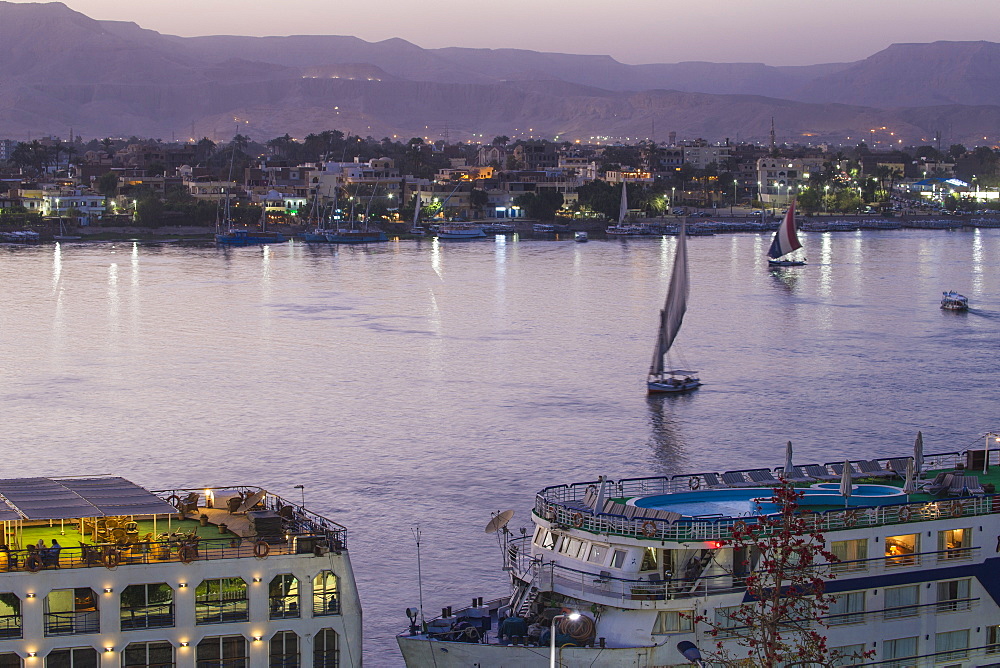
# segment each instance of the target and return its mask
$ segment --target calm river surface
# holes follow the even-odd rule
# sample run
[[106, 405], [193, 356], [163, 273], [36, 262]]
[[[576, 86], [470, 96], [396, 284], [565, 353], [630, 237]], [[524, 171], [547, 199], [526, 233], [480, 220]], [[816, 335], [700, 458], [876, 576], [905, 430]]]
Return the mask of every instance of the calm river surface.
[[[124, 243], [0, 248], [0, 405], [5, 477], [118, 473], [149, 488], [254, 483], [294, 500], [304, 484], [307, 506], [344, 524], [365, 610], [366, 662], [379, 667], [402, 664], [392, 636], [407, 625], [403, 610], [418, 601], [413, 526], [421, 527], [425, 602], [428, 618], [442, 607], [507, 593], [496, 541], [483, 531], [492, 510], [516, 509], [512, 527], [527, 525], [534, 493], [547, 485], [610, 476], [614, 478], [782, 464], [784, 441], [793, 440], [800, 463], [909, 453], [917, 429], [923, 429], [927, 451], [950, 451], [978, 443], [980, 433], [999, 429], [1000, 230], [804, 234], [810, 266], [770, 273], [763, 258], [770, 236], [742, 234], [689, 239], [692, 303], [678, 341], [682, 363], [699, 370], [706, 385], [691, 396], [647, 400], [643, 386], [676, 239], [589, 242], [495, 239], [466, 243], [396, 242], [368, 247], [312, 247], [299, 243], [237, 250]], [[949, 288], [966, 294], [974, 308], [964, 315], [939, 310], [940, 292]]]

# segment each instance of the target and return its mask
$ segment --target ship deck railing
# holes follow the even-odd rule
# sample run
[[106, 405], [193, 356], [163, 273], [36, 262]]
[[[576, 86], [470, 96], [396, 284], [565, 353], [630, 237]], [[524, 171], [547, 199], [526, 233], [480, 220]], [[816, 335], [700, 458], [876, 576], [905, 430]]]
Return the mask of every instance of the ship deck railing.
[[[738, 522], [751, 526], [759, 523], [760, 517], [750, 513], [743, 516], [711, 516], [671, 520], [641, 516], [642, 508], [632, 518], [613, 512], [597, 512], [585, 502], [589, 492], [592, 497], [601, 484], [598, 480], [548, 487], [536, 495], [534, 510], [536, 516], [566, 528], [573, 527], [588, 532], [659, 541], [666, 540], [679, 542], [721, 540], [731, 538], [732, 527]], [[989, 514], [1000, 511], [1000, 497], [989, 494], [974, 496], [938, 498], [920, 492], [904, 503], [827, 509], [809, 513], [815, 529], [823, 532]], [[674, 476], [627, 479], [605, 482], [605, 499], [625, 500], [630, 498], [692, 491], [691, 476]], [[928, 472], [966, 465], [969, 460], [966, 453], [955, 452], [927, 455], [924, 459], [924, 470]], [[763, 496], [768, 496], [774, 483], [762, 483], [758, 486], [740, 488], [760, 488]], [[990, 466], [996, 467], [1000, 452], [990, 451]], [[901, 486], [903, 480], [880, 480], [878, 484]], [[875, 460], [888, 468], [889, 458]], [[865, 475], [859, 474], [854, 481], [866, 479]], [[977, 473], [974, 469], [966, 468], [965, 473]]]
[[[675, 577], [667, 579], [642, 579], [615, 576], [607, 571], [593, 571], [578, 569], [554, 562], [545, 562], [536, 558], [525, 575], [540, 589], [602, 603], [608, 603], [625, 608], [642, 608], [651, 606], [648, 601], [675, 600], [718, 595], [745, 591], [745, 579], [751, 572], [737, 573], [728, 572], [692, 577]], [[980, 548], [970, 547], [829, 563], [825, 562], [808, 568], [809, 573], [826, 579], [859, 576], [867, 577], [893, 573], [906, 568], [922, 568], [971, 559]], [[966, 610], [976, 599], [956, 599], [932, 603], [939, 612]], [[902, 611], [920, 606], [903, 606], [897, 610]], [[845, 617], [865, 613], [845, 613]]]
[[[269, 510], [281, 515], [284, 509], [289, 509], [290, 519], [286, 518], [288, 523], [294, 526], [294, 532], [302, 534], [323, 535], [327, 537], [331, 545], [338, 545], [337, 549], [347, 549], [347, 529], [342, 525], [307, 509], [304, 505], [294, 504], [275, 494], [265, 492], [264, 497], [251, 510]], [[165, 490], [157, 490], [152, 492], [167, 501], [173, 497], [183, 499], [189, 495], [197, 495], [196, 508], [191, 511], [196, 513], [203, 508], [213, 509], [209, 504], [208, 495], [220, 492], [240, 492], [245, 496], [264, 491], [258, 487], [250, 486], [229, 486], [222, 487], [180, 488]]]
[[[58, 569], [103, 567], [111, 569], [137, 564], [150, 564], [248, 558], [296, 554], [315, 554], [315, 543], [326, 543], [330, 551], [338, 551], [343, 548], [335, 543], [327, 543], [329, 537], [313, 534], [303, 536], [293, 534], [279, 541], [254, 536], [242, 537], [230, 535], [216, 539], [199, 538], [196, 542], [183, 535], [165, 540], [123, 544], [80, 544], [76, 546], [62, 546], [55, 557], [49, 548], [43, 557], [38, 552], [25, 549], [8, 549], [0, 552], [0, 572], [33, 572]], [[308, 539], [309, 549], [303, 550], [302, 539]]]

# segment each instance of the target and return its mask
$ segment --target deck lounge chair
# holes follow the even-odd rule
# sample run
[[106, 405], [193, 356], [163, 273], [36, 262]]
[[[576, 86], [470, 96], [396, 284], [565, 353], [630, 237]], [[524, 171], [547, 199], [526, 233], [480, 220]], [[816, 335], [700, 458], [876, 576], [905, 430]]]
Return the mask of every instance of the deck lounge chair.
[[589, 485], [587, 490], [584, 496], [583, 501], [584, 505], [592, 509], [596, 502], [598, 495], [597, 487], [594, 485]]
[[769, 469], [758, 469], [756, 470], [752, 470], [747, 473], [751, 481], [757, 484], [777, 485], [781, 482], [773, 475]]
[[820, 481], [836, 481], [840, 479], [840, 475], [836, 475], [830, 474], [826, 468], [817, 464], [795, 467], [795, 468], [805, 472], [805, 474], [814, 479]]
[[937, 495], [942, 493], [948, 491], [951, 485], [954, 474], [950, 472], [939, 472], [933, 480], [923, 486], [922, 491], [923, 491], [929, 494]]
[[856, 463], [862, 477], [896, 477], [896, 473], [884, 468], [875, 460], [861, 460]]
[[605, 501], [603, 506], [602, 513], [607, 514], [622, 515], [625, 507], [625, 505], [611, 499]]
[[948, 494], [952, 496], [960, 496], [965, 495], [980, 496], [986, 494], [979, 479], [975, 476], [954, 474], [952, 482], [948, 489]]
[[725, 483], [719, 479], [718, 474], [711, 472], [708, 472], [701, 474], [707, 488], [712, 489], [718, 489], [728, 487]]
[[793, 466], [790, 471], [784, 471], [783, 469], [775, 469], [776, 474], [780, 470], [779, 477], [784, 479], [785, 481], [794, 483], [799, 482], [812, 482], [814, 478], [806, 474], [801, 466]]
[[908, 458], [896, 458], [888, 460], [888, 465], [891, 471], [895, 473], [899, 477], [905, 479], [908, 462], [912, 459], [907, 457]]
[[[826, 465], [831, 469], [832, 469], [835, 475], [833, 479], [840, 480], [842, 476], [844, 467], [843, 463], [832, 462]], [[865, 476], [859, 469], [856, 463], [851, 463], [851, 473], [854, 478]]]
[[742, 472], [736, 471], [729, 471], [722, 474], [722, 480], [728, 487], [746, 487], [755, 486], [756, 483], [750, 482], [744, 477]]

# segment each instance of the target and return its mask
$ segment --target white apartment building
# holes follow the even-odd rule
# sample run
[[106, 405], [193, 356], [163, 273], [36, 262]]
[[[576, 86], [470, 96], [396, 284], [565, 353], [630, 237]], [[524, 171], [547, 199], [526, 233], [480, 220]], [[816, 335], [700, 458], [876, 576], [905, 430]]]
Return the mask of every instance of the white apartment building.
[[769, 157], [757, 159], [757, 186], [760, 200], [768, 204], [786, 204], [793, 198], [795, 194], [808, 184], [810, 172], [823, 169], [823, 158], [788, 158], [784, 157], [774, 158]]

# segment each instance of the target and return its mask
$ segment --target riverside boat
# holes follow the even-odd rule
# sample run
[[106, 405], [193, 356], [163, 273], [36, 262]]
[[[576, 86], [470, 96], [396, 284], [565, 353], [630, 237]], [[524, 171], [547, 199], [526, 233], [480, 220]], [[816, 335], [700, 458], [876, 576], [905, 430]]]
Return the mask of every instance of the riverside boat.
[[[745, 558], [724, 544], [737, 526], [752, 525], [777, 509], [768, 502], [781, 474], [804, 494], [795, 513], [807, 512], [838, 561], [816, 567], [834, 604], [823, 615], [824, 626], [811, 622], [830, 647], [848, 654], [873, 652], [869, 657], [836, 665], [860, 665], [969, 668], [1000, 663], [1000, 560], [995, 551], [1000, 528], [1000, 500], [989, 485], [1000, 484], [995, 449], [924, 455], [908, 490], [906, 469], [919, 459], [915, 448], [913, 458], [849, 461], [848, 496], [842, 496], [843, 464], [790, 466], [790, 445], [785, 467], [618, 480], [601, 479], [547, 487], [537, 493], [531, 516], [532, 528], [517, 535], [502, 527], [501, 549], [512, 590], [509, 596], [452, 611], [396, 636], [407, 666], [538, 666], [553, 653], [557, 665], [605, 668], [691, 665], [677, 645], [711, 653], [719, 640], [731, 647], [741, 627], [713, 634], [703, 619], [717, 619], [747, 601]], [[538, 642], [537, 632], [556, 622], [556, 649]], [[535, 636], [523, 621], [536, 617]], [[578, 621], [553, 619], [580, 612]]]
[[177, 489], [151, 492], [120, 477], [0, 479], [0, 515], [5, 539], [0, 558], [0, 664], [6, 667], [189, 666], [361, 666], [361, 610], [346, 543], [345, 527], [256, 487]]
[[467, 223], [451, 223], [440, 225], [437, 230], [437, 238], [443, 240], [465, 240], [470, 239], [485, 238], [486, 234], [480, 226]]
[[263, 245], [278, 243], [282, 243], [288, 240], [285, 236], [277, 232], [257, 231], [253, 231], [242, 229], [230, 229], [228, 232], [217, 234], [214, 239], [218, 245], [229, 246], [240, 246]]
[[954, 291], [949, 291], [947, 292], [943, 292], [940, 306], [942, 309], [956, 311], [964, 311], [968, 310], [968, 298]]

